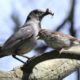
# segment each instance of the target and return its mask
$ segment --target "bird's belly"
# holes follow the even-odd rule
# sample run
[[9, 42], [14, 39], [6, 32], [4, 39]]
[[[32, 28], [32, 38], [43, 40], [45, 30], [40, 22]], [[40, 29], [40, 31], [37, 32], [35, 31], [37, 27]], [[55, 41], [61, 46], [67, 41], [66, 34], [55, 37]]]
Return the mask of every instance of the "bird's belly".
[[25, 43], [18, 47], [17, 51], [16, 49], [16, 54], [18, 55], [22, 55], [30, 51], [35, 48], [36, 44], [34, 43], [32, 43], [32, 44], [28, 42], [29, 43]]
[[66, 40], [65, 41], [61, 40], [55, 40], [57, 41], [52, 40], [51, 41], [47, 41], [48, 46], [53, 47], [51, 48], [57, 49], [65, 47], [68, 47], [70, 44], [70, 42]]
[[58, 43], [52, 42], [51, 42], [47, 44], [49, 45], [47, 46], [53, 47], [51, 48], [57, 49], [62, 47], [64, 46]]

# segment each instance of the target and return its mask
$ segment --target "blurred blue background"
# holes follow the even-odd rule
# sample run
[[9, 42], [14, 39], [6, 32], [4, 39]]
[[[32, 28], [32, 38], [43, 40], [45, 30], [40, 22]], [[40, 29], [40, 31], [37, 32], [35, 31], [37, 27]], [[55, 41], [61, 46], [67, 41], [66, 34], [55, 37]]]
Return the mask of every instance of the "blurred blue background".
[[[44, 9], [49, 8], [53, 13], [54, 11], [54, 16], [52, 17], [53, 16], [48, 16], [44, 17], [44, 18], [41, 23], [42, 24], [42, 28], [54, 30], [58, 30], [67, 34], [70, 34], [79, 38], [80, 38], [80, 7], [79, 9], [80, 5], [80, 0], [4, 0], [0, 0], [0, 44], [4, 44], [4, 43], [16, 30], [19, 26], [23, 25], [26, 19], [26, 18], [30, 11], [32, 11], [34, 9]], [[4, 71], [8, 71], [13, 69], [13, 68], [22, 64], [23, 63], [21, 63], [13, 58], [11, 57], [13, 56], [10, 56], [2, 58], [0, 60], [0, 70]], [[69, 76], [64, 79], [65, 80], [77, 80], [77, 72], [72, 73], [70, 76]], [[32, 56], [34, 54], [34, 50], [30, 52], [29, 52], [28, 56]], [[72, 8], [72, 4], [74, 8], [74, 10], [72, 12], [71, 14], [70, 12]], [[67, 20], [66, 21], [67, 17], [72, 17], [67, 19], [69, 20]], [[60, 28], [59, 27], [61, 26], [60, 25], [64, 27]], [[74, 3], [72, 2], [74, 1]]]

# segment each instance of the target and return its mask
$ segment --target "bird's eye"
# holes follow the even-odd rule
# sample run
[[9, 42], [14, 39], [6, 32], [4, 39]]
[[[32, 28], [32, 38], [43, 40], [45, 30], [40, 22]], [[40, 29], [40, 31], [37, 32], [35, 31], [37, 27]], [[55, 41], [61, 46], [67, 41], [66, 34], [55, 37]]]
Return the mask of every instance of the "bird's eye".
[[35, 14], [39, 13], [38, 12], [37, 9], [34, 13]]

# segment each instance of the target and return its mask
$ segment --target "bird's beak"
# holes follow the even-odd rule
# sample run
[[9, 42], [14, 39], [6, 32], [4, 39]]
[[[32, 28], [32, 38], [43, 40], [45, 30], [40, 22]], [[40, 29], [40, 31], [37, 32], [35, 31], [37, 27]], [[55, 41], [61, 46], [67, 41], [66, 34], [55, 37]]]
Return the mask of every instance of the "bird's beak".
[[49, 14], [53, 16], [54, 14], [51, 10], [47, 9], [46, 8], [46, 13], [44, 14]]
[[40, 36], [38, 35], [37, 34], [36, 39], [40, 39]]

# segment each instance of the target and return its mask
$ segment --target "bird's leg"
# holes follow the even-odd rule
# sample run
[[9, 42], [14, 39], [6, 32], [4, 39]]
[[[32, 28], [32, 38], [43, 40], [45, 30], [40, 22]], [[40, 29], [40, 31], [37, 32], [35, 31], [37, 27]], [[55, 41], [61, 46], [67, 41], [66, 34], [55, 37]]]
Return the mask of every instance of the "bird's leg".
[[29, 62], [36, 57], [38, 56], [29, 57], [22, 55], [18, 55], [28, 59], [27, 62], [28, 63]]
[[32, 58], [27, 57], [27, 56], [22, 55], [18, 55], [28, 59], [27, 62], [28, 63]]
[[64, 50], [64, 48], [59, 48], [55, 50], [58, 51], [60, 55]]
[[28, 59], [27, 61], [29, 61], [37, 56], [29, 57], [22, 55], [18, 55]]
[[18, 55], [28, 59], [28, 60], [32, 59], [28, 57], [23, 55]]
[[61, 55], [63, 53], [65, 49], [63, 47], [59, 52]]
[[20, 59], [15, 56], [17, 55], [12, 55], [12, 57], [25, 64], [25, 62]]

